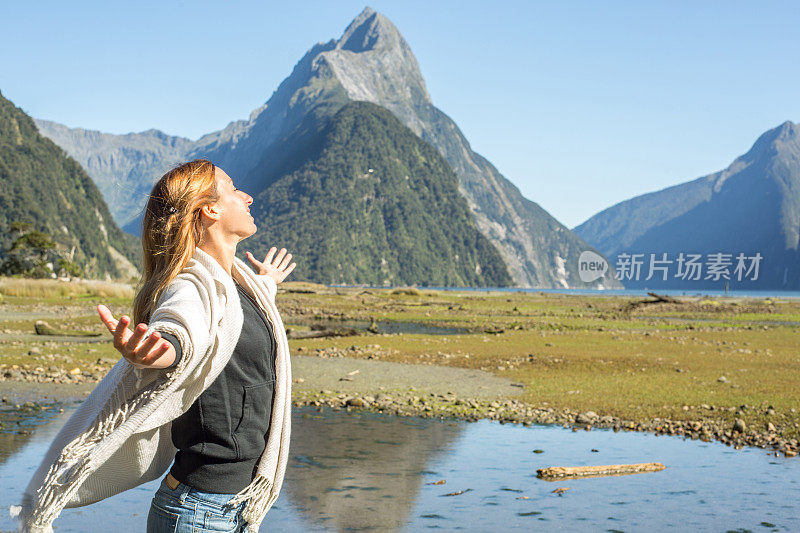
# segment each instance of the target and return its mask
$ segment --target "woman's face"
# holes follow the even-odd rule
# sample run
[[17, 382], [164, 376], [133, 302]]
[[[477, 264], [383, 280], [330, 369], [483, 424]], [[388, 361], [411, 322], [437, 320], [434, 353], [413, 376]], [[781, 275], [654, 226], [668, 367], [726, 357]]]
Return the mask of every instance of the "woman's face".
[[216, 203], [219, 214], [218, 224], [221, 231], [228, 235], [237, 235], [242, 240], [254, 234], [257, 229], [249, 208], [254, 199], [243, 191], [236, 189], [231, 178], [219, 167], [215, 167], [215, 177], [219, 199]]

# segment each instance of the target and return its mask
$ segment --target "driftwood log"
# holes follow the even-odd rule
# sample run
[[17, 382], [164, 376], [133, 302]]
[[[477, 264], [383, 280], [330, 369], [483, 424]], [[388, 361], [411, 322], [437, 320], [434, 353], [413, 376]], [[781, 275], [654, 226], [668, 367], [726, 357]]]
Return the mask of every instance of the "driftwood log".
[[102, 334], [99, 332], [84, 331], [72, 330], [62, 330], [54, 328], [46, 322], [38, 319], [34, 324], [34, 328], [37, 335], [61, 336], [80, 337], [96, 337]]
[[648, 305], [665, 303], [678, 304], [683, 304], [684, 302], [671, 296], [658, 294], [654, 292], [647, 292], [648, 296], [652, 297], [653, 299], [628, 302], [622, 309], [625, 312], [629, 312], [640, 307]]
[[561, 480], [569, 478], [579, 478], [624, 475], [651, 472], [656, 472], [665, 469], [665, 465], [655, 462], [650, 463], [611, 465], [568, 467], [554, 467], [539, 469], [537, 471], [537, 477], [541, 478], [547, 481], [552, 481]]
[[654, 292], [648, 292], [647, 294], [652, 297], [656, 299], [656, 300], [650, 303], [662, 302], [671, 303], [675, 303], [679, 304], [683, 302], [677, 299], [667, 295], [660, 295]]

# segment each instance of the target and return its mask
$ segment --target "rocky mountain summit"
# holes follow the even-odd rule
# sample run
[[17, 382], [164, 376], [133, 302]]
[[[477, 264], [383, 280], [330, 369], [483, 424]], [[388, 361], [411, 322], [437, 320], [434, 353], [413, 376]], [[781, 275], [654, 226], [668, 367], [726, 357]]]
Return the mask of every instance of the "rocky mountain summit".
[[[722, 288], [727, 280], [731, 289], [767, 289], [800, 290], [800, 125], [787, 121], [759, 136], [749, 151], [736, 159], [724, 170], [655, 192], [635, 197], [603, 210], [574, 229], [576, 233], [602, 250], [614, 263], [621, 254], [645, 253], [645, 259], [653, 252], [659, 259], [667, 252], [667, 259], [676, 259], [681, 252], [699, 254], [706, 260], [712, 254], [723, 253], [728, 278], [714, 275], [707, 279], [704, 271], [698, 280], [674, 279], [649, 281], [649, 286], [697, 288], [704, 287]], [[739, 253], [748, 259], [744, 266], [752, 272], [744, 277], [735, 273]], [[757, 262], [758, 273], [750, 267], [753, 262]], [[626, 286], [637, 286], [635, 282], [625, 281]], [[749, 260], [757, 254], [761, 257], [755, 261]]]
[[[407, 42], [387, 17], [367, 7], [348, 26], [340, 38], [313, 45], [265, 103], [253, 111], [247, 120], [234, 121], [222, 130], [205, 135], [189, 145], [183, 139], [164, 136], [165, 147], [158, 149], [134, 143], [134, 138], [120, 140], [132, 156], [138, 152], [141, 156], [139, 164], [122, 166], [115, 176], [131, 175], [131, 166], [156, 179], [165, 165], [154, 164], [160, 153], [166, 160], [176, 156], [180, 159], [207, 157], [223, 168], [254, 196], [267, 187], [288, 163], [284, 149], [278, 149], [284, 139], [314, 137], [340, 108], [352, 101], [367, 101], [388, 109], [409, 129], [436, 148], [455, 171], [459, 182], [459, 191], [466, 199], [479, 230], [499, 252], [517, 287], [577, 287], [618, 288], [622, 286], [611, 276], [590, 283], [583, 283], [577, 273], [578, 257], [585, 249], [601, 253], [561, 224], [536, 203], [529, 200], [486, 159], [474, 152], [456, 124], [432, 103], [417, 61]], [[105, 161], [113, 161], [110, 145], [98, 138], [93, 151]], [[69, 152], [88, 167], [90, 156]], [[136, 232], [136, 220], [127, 222], [125, 229]], [[53, 128], [44, 128], [42, 133], [49, 134]]]

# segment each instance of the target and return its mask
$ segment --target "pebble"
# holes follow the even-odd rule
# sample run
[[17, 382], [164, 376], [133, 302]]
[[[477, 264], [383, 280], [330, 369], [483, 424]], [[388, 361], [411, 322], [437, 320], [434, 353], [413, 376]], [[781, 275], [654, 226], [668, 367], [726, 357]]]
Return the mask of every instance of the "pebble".
[[96, 365], [92, 371], [75, 367], [69, 370], [63, 369], [55, 365], [51, 365], [46, 368], [41, 366], [17, 365], [10, 365], [0, 364], [0, 382], [5, 381], [14, 381], [48, 383], [66, 383], [99, 382], [106, 374], [108, 369]]
[[[767, 413], [776, 421], [761, 426], [763, 430], [749, 429], [743, 418], [735, 418], [733, 426], [721, 416], [718, 420], [697, 420], [691, 421], [660, 419], [638, 421], [626, 420], [607, 415], [599, 416], [593, 411], [580, 412], [526, 404], [516, 399], [504, 401], [457, 397], [453, 394], [420, 397], [413, 387], [402, 391], [384, 391], [372, 397], [368, 395], [355, 396], [325, 389], [316, 391], [294, 391], [293, 405], [327, 406], [335, 409], [356, 408], [402, 416], [418, 416], [428, 418], [445, 418], [472, 421], [487, 419], [505, 423], [536, 424], [556, 424], [577, 429], [576, 424], [584, 429], [609, 428], [615, 431], [643, 431], [694, 438], [705, 441], [716, 440], [738, 449], [747, 446], [771, 448], [787, 457], [795, 457], [800, 449], [798, 440], [784, 435], [794, 435], [795, 425], [780, 423], [782, 416], [771, 406], [762, 412], [763, 407], [749, 406], [730, 407], [701, 404], [700, 408], [710, 413]], [[0, 383], [7, 381], [71, 383], [99, 382], [108, 371], [107, 367], [88, 365], [90, 369], [76, 367], [69, 371], [54, 366], [0, 365]], [[795, 413], [796, 409], [791, 407], [790, 412]], [[544, 453], [537, 449], [532, 453]]]

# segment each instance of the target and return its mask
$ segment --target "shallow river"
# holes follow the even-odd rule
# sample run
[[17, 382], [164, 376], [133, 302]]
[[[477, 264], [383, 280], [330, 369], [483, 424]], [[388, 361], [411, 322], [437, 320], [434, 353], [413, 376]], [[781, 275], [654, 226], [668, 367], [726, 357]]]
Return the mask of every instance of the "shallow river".
[[[260, 531], [416, 531], [431, 528], [448, 531], [666, 531], [800, 531], [800, 458], [786, 459], [756, 448], [736, 450], [720, 444], [643, 434], [598, 430], [573, 432], [558, 426], [525, 427], [486, 421], [469, 423], [295, 408], [290, 462], [281, 495], [265, 520]], [[31, 434], [19, 434], [17, 423], [8, 423], [0, 436], [0, 531], [16, 531], [7, 507], [17, 503], [17, 489], [26, 485], [52, 438], [75, 407], [66, 403], [65, 412], [27, 420]], [[64, 510], [54, 524], [55, 532], [144, 532], [150, 500], [160, 481], [154, 481], [87, 507]], [[668, 468], [660, 472], [625, 476], [549, 482], [535, 478], [537, 467], [662, 462]], [[569, 488], [561, 497], [551, 491], [559, 487]]]

